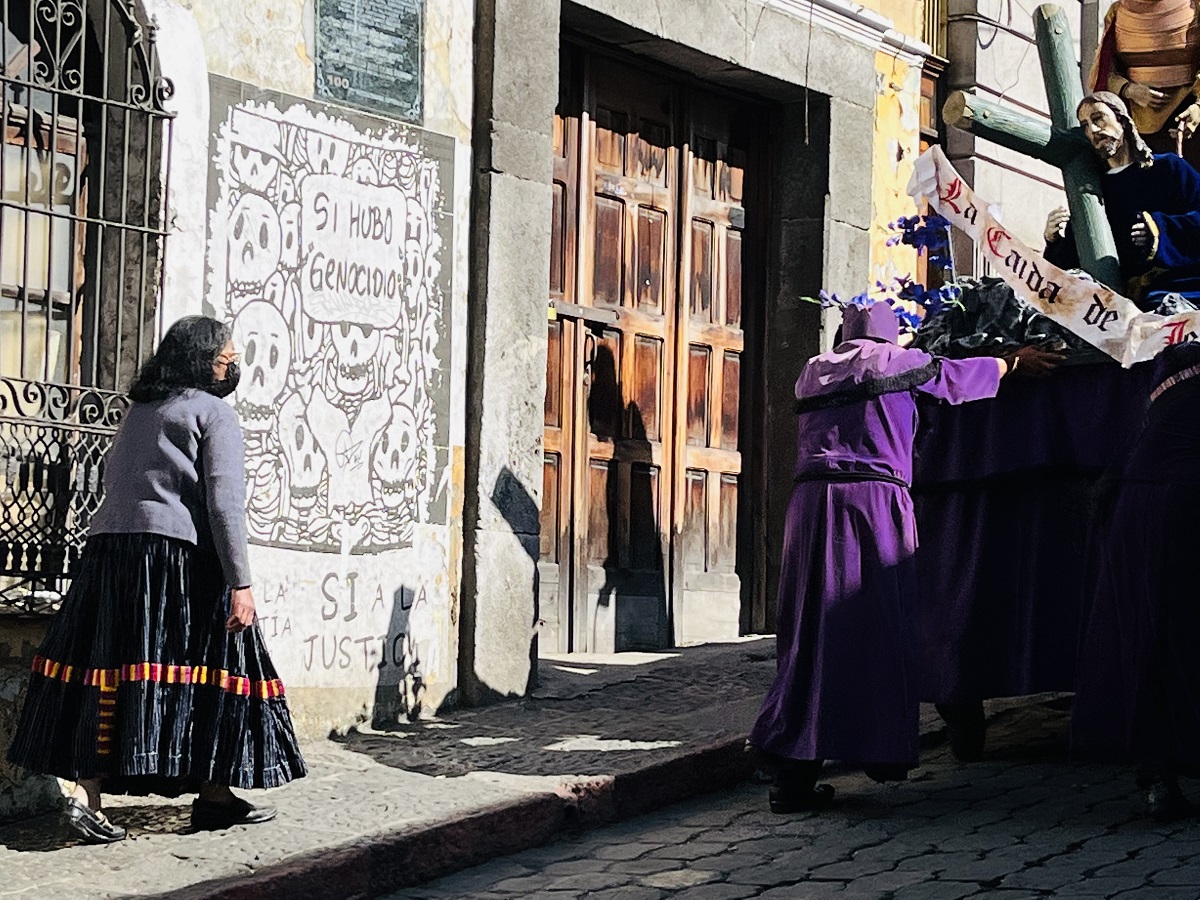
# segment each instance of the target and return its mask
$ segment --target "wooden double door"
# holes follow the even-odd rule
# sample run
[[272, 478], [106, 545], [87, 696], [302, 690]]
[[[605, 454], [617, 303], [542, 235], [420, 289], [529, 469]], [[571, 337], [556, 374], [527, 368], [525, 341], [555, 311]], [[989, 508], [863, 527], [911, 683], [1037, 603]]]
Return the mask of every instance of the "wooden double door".
[[554, 179], [539, 603], [541, 652], [603, 652], [650, 649], [738, 635], [742, 593], [738, 556], [745, 555], [743, 464], [752, 431], [741, 400], [755, 380], [748, 356], [749, 296], [761, 297], [757, 222], [761, 110], [734, 99], [704, 93], [665, 77], [564, 45], [561, 97], [554, 128]]

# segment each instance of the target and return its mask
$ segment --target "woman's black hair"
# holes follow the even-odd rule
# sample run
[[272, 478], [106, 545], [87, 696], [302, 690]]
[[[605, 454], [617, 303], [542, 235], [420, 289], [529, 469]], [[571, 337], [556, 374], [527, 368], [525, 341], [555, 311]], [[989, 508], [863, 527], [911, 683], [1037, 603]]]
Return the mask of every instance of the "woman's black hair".
[[177, 395], [188, 389], [206, 389], [215, 382], [213, 366], [232, 334], [230, 326], [215, 319], [203, 316], [186, 316], [176, 321], [169, 329], [151, 358], [144, 364], [134, 380], [129, 392], [130, 399], [136, 402], [149, 402]]

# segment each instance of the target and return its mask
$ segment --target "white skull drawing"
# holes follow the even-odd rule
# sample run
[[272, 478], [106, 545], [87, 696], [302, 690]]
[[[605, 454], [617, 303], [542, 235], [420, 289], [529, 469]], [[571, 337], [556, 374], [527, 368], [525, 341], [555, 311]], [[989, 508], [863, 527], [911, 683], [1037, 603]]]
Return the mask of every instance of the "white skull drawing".
[[279, 219], [273, 207], [264, 197], [248, 193], [241, 196], [230, 214], [227, 241], [227, 274], [230, 290], [236, 293], [248, 293], [258, 290], [276, 269], [280, 261], [281, 235]]
[[373, 492], [377, 501], [392, 511], [403, 507], [414, 515], [417, 490], [417, 466], [419, 435], [413, 411], [405, 406], [394, 406], [390, 420], [377, 436], [371, 450], [371, 476]]
[[232, 144], [231, 149], [231, 161], [232, 173], [236, 182], [244, 189], [262, 194], [266, 193], [268, 188], [279, 174], [279, 161], [275, 156], [244, 144]]
[[235, 181], [242, 189], [266, 195], [279, 173], [281, 156], [281, 135], [278, 123], [238, 109], [233, 115], [230, 131], [230, 168]]
[[294, 275], [281, 271], [277, 271], [271, 275], [264, 286], [261, 297], [280, 310], [287, 320], [289, 311], [299, 304], [297, 280]]
[[286, 323], [279, 309], [264, 300], [256, 300], [243, 307], [233, 322], [233, 339], [235, 346], [241, 353], [241, 378], [236, 394], [235, 407], [239, 413], [244, 431], [268, 431], [275, 423], [275, 404], [283, 393], [291, 360], [290, 338]]
[[337, 387], [343, 394], [356, 395], [364, 393], [371, 385], [371, 366], [380, 342], [380, 331], [368, 325], [341, 322], [333, 324], [330, 329], [335, 353], [334, 380]]
[[279, 412], [278, 436], [289, 472], [289, 499], [293, 512], [310, 513], [317, 503], [322, 484], [326, 476], [327, 460], [317, 441], [307, 420], [305, 403], [300, 394], [294, 393], [287, 398]]
[[322, 348], [325, 344], [327, 337], [327, 328], [323, 323], [307, 315], [302, 315], [301, 320], [296, 330], [296, 336], [302, 357], [306, 360], [319, 356]]
[[315, 131], [306, 131], [305, 136], [306, 161], [310, 171], [317, 174], [344, 175], [349, 162], [350, 146], [346, 141]]
[[284, 267], [293, 269], [298, 267], [300, 263], [300, 225], [301, 207], [299, 203], [289, 203], [283, 207], [280, 213], [281, 243], [280, 262]]
[[277, 176], [271, 196], [279, 208], [298, 201], [298, 189], [295, 179], [287, 170], [281, 170]]
[[355, 181], [361, 184], [372, 185], [379, 183], [379, 176], [374, 164], [367, 157], [361, 157], [351, 166], [351, 178]]
[[405, 188], [414, 186], [416, 182], [417, 164], [417, 158], [416, 154], [409, 152], [388, 153], [381, 162], [381, 173], [385, 182]]

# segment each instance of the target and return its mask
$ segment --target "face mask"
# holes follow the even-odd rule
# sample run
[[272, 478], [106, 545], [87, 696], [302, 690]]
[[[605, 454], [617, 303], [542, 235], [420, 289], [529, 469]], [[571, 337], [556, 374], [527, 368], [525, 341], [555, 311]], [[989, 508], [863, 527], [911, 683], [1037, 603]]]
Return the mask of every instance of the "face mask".
[[224, 398], [236, 391], [240, 378], [240, 368], [237, 362], [232, 362], [227, 365], [225, 378], [219, 381], [215, 381], [207, 387], [207, 392], [219, 398]]

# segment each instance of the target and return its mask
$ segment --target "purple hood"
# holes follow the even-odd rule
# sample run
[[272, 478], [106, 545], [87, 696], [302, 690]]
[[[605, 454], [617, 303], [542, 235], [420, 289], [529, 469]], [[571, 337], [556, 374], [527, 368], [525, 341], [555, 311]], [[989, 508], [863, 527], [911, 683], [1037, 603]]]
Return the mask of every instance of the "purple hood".
[[923, 351], [898, 347], [899, 326], [890, 306], [881, 301], [866, 307], [850, 306], [844, 309], [842, 329], [844, 340], [831, 350], [811, 358], [802, 371], [796, 385], [796, 398], [801, 399], [835, 393], [875, 380], [893, 377], [930, 364], [932, 357]]

